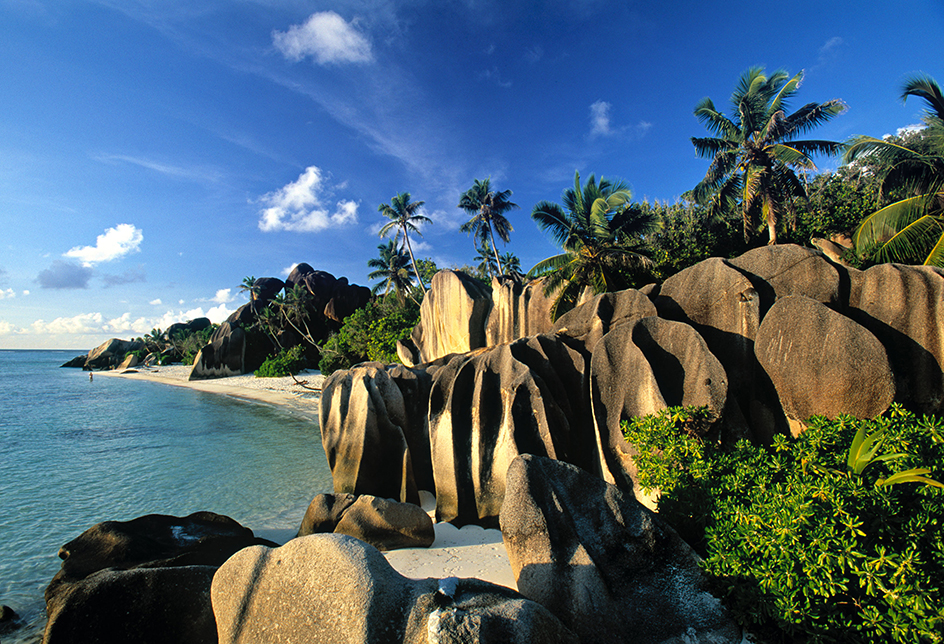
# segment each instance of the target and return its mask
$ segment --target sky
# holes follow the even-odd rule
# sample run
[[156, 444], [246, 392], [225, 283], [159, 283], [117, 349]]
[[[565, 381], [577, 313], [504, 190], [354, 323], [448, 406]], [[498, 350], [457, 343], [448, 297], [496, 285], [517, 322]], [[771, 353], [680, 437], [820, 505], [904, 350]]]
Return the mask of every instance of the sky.
[[[247, 300], [238, 287], [246, 276], [283, 278], [299, 261], [369, 287], [367, 260], [378, 255], [379, 205], [407, 191], [432, 221], [413, 242], [416, 255], [448, 268], [473, 263], [474, 243], [459, 227], [469, 217], [457, 208], [460, 194], [481, 178], [513, 193], [511, 250], [526, 269], [559, 251], [529, 217], [539, 200], [559, 201], [577, 173], [625, 180], [638, 200], [674, 202], [704, 176], [709, 161], [696, 157], [690, 138], [707, 134], [691, 111], [707, 95], [723, 110], [740, 74], [753, 65], [805, 75], [792, 107], [841, 98], [849, 110], [815, 132], [815, 137], [841, 141], [858, 134], [880, 136], [920, 122], [922, 102], [899, 100], [901, 83], [911, 74], [923, 71], [944, 84], [944, 57], [940, 50], [944, 5], [940, 0], [806, 1], [645, 2], [605, 0], [341, 0], [333, 2], [282, 0], [0, 0], [0, 348], [64, 348], [85, 351], [112, 337], [129, 338], [203, 315], [218, 323]], [[821, 158], [819, 169], [836, 169], [837, 159]]]

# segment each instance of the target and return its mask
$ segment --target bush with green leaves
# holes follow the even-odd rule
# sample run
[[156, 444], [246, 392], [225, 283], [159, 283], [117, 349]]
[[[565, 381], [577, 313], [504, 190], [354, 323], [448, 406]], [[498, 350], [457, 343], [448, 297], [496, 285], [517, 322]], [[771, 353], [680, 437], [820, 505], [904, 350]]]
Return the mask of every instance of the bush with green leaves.
[[323, 345], [319, 368], [322, 374], [327, 375], [336, 370], [349, 368], [355, 364], [369, 360], [387, 363], [399, 362], [396, 350], [397, 341], [409, 338], [413, 328], [419, 322], [419, 307], [409, 301], [402, 307], [391, 299], [371, 302], [366, 306], [346, 318], [339, 332], [331, 336]]
[[307, 366], [307, 362], [303, 355], [304, 347], [300, 345], [299, 345], [280, 351], [277, 355], [269, 357], [263, 363], [253, 374], [257, 377], [282, 377], [296, 374]]
[[941, 643], [944, 639], [944, 490], [938, 482], [944, 474], [944, 421], [935, 417], [919, 418], [895, 405], [887, 414], [872, 420], [810, 418], [808, 428], [796, 439], [778, 435], [768, 448], [741, 441], [731, 449], [698, 437], [700, 432], [690, 430], [706, 419], [705, 410], [671, 408], [656, 415], [625, 422], [622, 430], [639, 455], [634, 457], [643, 489], [660, 489], [659, 514], [704, 556], [703, 565], [716, 591], [740, 622], [765, 642]]

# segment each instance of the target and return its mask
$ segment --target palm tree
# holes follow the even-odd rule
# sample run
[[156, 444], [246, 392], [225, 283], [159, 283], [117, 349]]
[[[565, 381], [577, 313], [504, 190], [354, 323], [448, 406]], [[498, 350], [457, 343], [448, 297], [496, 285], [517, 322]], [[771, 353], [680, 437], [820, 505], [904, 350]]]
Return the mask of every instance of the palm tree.
[[401, 232], [408, 250], [414, 273], [424, 293], [426, 288], [420, 276], [407, 232], [411, 231], [422, 236], [415, 223], [432, 223], [428, 217], [418, 214], [419, 209], [424, 205], [424, 201], [410, 202], [410, 193], [398, 193], [392, 200], [390, 204], [380, 204], [378, 211], [391, 220], [378, 232], [381, 237], [385, 236], [392, 230], [397, 230], [393, 240], [398, 242]]
[[514, 273], [521, 274], [521, 266], [520, 259], [513, 253], [508, 251], [499, 256], [504, 267], [506, 274]]
[[907, 80], [903, 86], [901, 98], [905, 102], [910, 95], [924, 99], [928, 105], [924, 118], [926, 126], [922, 137], [931, 144], [929, 150], [921, 152], [904, 142], [860, 136], [851, 140], [844, 156], [846, 163], [862, 160], [874, 161], [888, 169], [882, 181], [882, 196], [893, 194], [900, 198], [865, 218], [854, 233], [853, 240], [858, 253], [878, 260], [944, 266], [944, 92], [930, 76], [918, 75]]
[[260, 291], [260, 287], [257, 285], [255, 276], [250, 276], [244, 278], [240, 286], [240, 292], [248, 292], [251, 309], [256, 314], [256, 299]]
[[484, 248], [486, 241], [491, 246], [499, 272], [504, 272], [495, 243], [495, 232], [504, 243], [508, 243], [513, 227], [504, 215], [508, 211], [520, 208], [517, 204], [510, 202], [511, 190], [495, 191], [490, 187], [490, 179], [481, 180], [475, 179], [472, 187], [461, 195], [458, 207], [472, 215], [471, 219], [460, 227], [461, 231], [473, 234], [473, 242], [477, 249]]
[[577, 172], [574, 188], [565, 190], [562, 196], [563, 206], [543, 200], [534, 207], [531, 216], [542, 230], [548, 231], [564, 252], [540, 262], [528, 272], [528, 277], [545, 277], [545, 294], [549, 296], [558, 292], [551, 313], [554, 319], [577, 303], [582, 291], [587, 287], [596, 294], [628, 287], [627, 276], [652, 267], [651, 259], [628, 248], [629, 241], [655, 231], [659, 223], [653, 212], [630, 208], [631, 192], [622, 181], [612, 182], [601, 177], [599, 184], [592, 174], [586, 184], [582, 186]]
[[806, 197], [804, 186], [794, 170], [816, 169], [811, 157], [815, 154], [836, 154], [843, 148], [841, 143], [822, 140], [798, 140], [794, 138], [846, 111], [845, 103], [835, 99], [820, 103], [808, 103], [790, 115], [786, 114], [787, 102], [796, 92], [804, 75], [801, 71], [792, 78], [782, 69], [767, 77], [762, 67], [752, 67], [743, 74], [730, 98], [733, 107], [730, 118], [718, 111], [709, 97], [704, 98], [696, 106], [694, 114], [713, 136], [691, 139], [699, 157], [712, 159], [706, 175], [692, 192], [700, 204], [709, 203], [712, 217], [740, 208], [743, 221], [745, 242], [749, 240], [760, 219], [767, 225], [770, 245], [777, 243], [776, 224], [785, 214], [793, 215], [793, 200]]
[[373, 280], [377, 279], [382, 280], [373, 287], [372, 292], [375, 296], [382, 288], [385, 299], [392, 288], [401, 306], [405, 304], [406, 295], [412, 290], [414, 274], [410, 266], [410, 258], [393, 239], [386, 244], [377, 245], [381, 257], [368, 260], [367, 264], [369, 268], [377, 269], [368, 275], [368, 279]]
[[502, 272], [497, 262], [497, 257], [487, 238], [486, 238], [480, 247], [476, 246], [477, 255], [472, 260], [479, 263], [476, 268], [481, 275], [487, 279], [491, 276], [499, 274]]

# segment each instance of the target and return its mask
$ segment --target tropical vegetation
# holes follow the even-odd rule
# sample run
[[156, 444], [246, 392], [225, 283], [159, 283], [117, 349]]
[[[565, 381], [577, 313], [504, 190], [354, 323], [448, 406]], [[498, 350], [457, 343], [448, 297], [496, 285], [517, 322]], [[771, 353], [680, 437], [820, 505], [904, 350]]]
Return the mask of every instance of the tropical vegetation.
[[412, 294], [416, 275], [410, 265], [411, 259], [395, 240], [391, 240], [386, 244], [378, 245], [379, 258], [373, 258], [367, 261], [368, 267], [374, 269], [368, 276], [368, 280], [381, 280], [372, 287], [372, 292], [375, 296], [382, 290], [385, 299], [392, 290], [401, 306], [405, 304], [406, 298], [410, 297], [416, 301]]
[[564, 252], [537, 263], [528, 273], [528, 277], [543, 277], [545, 295], [555, 297], [551, 315], [554, 319], [576, 305], [585, 288], [594, 294], [630, 287], [634, 278], [653, 268], [652, 260], [633, 247], [641, 238], [657, 230], [659, 223], [651, 211], [630, 207], [631, 193], [624, 182], [601, 178], [598, 182], [593, 174], [583, 185], [578, 171], [575, 175], [574, 187], [566, 189], [562, 196], [563, 205], [547, 201], [538, 202], [530, 215], [540, 229], [548, 233]]
[[811, 157], [816, 154], [834, 155], [842, 150], [842, 143], [816, 139], [802, 140], [795, 138], [843, 113], [847, 106], [835, 99], [820, 103], [809, 103], [787, 115], [788, 102], [796, 93], [803, 76], [802, 72], [792, 76], [780, 69], [767, 77], [763, 68], [751, 66], [741, 77], [730, 99], [733, 108], [728, 116], [717, 109], [710, 98], [704, 98], [695, 107], [694, 114], [712, 136], [691, 139], [698, 156], [712, 159], [706, 175], [693, 191], [696, 201], [709, 205], [711, 216], [737, 210], [741, 213], [745, 242], [755, 235], [759, 223], [767, 227], [769, 244], [777, 244], [777, 224], [786, 218], [792, 225], [795, 200], [806, 198], [806, 190], [795, 172], [817, 169]]
[[939, 85], [929, 76], [919, 75], [908, 79], [903, 85], [901, 97], [903, 101], [912, 96], [923, 99], [928, 105], [924, 118], [925, 130], [901, 137], [878, 138], [867, 136], [853, 138], [845, 154], [845, 160], [851, 164], [864, 160], [884, 166], [885, 171], [881, 186], [882, 196], [892, 202], [863, 219], [852, 237], [857, 251], [875, 260], [940, 266], [944, 266], [944, 96]]
[[641, 484], [647, 491], [659, 490], [658, 512], [700, 553], [715, 592], [749, 631], [764, 642], [941, 643], [944, 634], [944, 508], [944, 420], [934, 417], [917, 418], [897, 405], [883, 416], [872, 420], [811, 418], [807, 429], [796, 439], [778, 435], [769, 449], [743, 441], [726, 449], [718, 441], [698, 438], [706, 428], [707, 410], [674, 408], [623, 423], [624, 435], [634, 445]]

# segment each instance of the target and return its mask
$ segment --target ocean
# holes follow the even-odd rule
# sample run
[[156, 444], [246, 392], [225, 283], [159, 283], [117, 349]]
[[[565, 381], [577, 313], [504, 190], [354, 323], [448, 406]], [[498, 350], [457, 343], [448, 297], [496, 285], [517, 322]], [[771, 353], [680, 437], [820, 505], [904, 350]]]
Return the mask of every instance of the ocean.
[[0, 351], [0, 603], [12, 607], [27, 625], [0, 637], [3, 644], [39, 642], [45, 621], [43, 591], [59, 568], [58, 549], [96, 523], [107, 520], [123, 521], [154, 513], [182, 516], [204, 510], [226, 515], [252, 529], [297, 529], [311, 499], [318, 493], [331, 491], [332, 483], [316, 423], [281, 408], [165, 384], [110, 377], [89, 378], [87, 372], [59, 367], [82, 351]]

